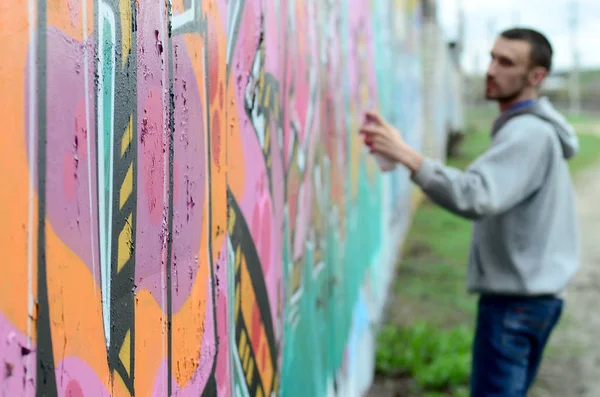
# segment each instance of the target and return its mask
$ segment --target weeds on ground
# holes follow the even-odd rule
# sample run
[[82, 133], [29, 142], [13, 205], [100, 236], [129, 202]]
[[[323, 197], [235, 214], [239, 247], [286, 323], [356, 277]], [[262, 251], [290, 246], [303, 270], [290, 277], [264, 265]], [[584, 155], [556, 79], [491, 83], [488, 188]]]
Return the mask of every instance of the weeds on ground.
[[600, 135], [596, 135], [580, 133], [579, 138], [580, 151], [573, 159], [569, 161], [569, 167], [572, 173], [575, 175], [580, 171], [585, 169], [597, 162], [600, 152]]
[[400, 328], [393, 326], [386, 326], [380, 333], [378, 337], [378, 348], [376, 354], [376, 369], [378, 373], [389, 376], [409, 376], [415, 379], [420, 389], [429, 392], [431, 397], [436, 393], [451, 392], [455, 395], [462, 390], [468, 381], [470, 366], [470, 348], [472, 341], [472, 332], [465, 326], [455, 327], [449, 330], [444, 330], [424, 322], [417, 322], [406, 328]]

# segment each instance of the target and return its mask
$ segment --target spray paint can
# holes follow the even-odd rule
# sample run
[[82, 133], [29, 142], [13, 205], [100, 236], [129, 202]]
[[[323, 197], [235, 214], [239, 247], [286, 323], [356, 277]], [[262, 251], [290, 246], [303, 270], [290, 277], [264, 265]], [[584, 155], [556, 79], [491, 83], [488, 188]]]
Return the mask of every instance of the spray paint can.
[[[396, 168], [396, 163], [392, 161], [386, 157], [378, 153], [374, 153], [373, 155], [374, 159], [379, 167], [381, 171], [386, 172], [390, 171]], [[365, 117], [365, 123], [368, 124], [374, 124], [374, 122], [367, 114]]]
[[390, 160], [384, 156], [380, 154], [376, 153], [378, 154], [374, 154], [374, 156], [375, 160], [379, 167], [381, 171], [387, 172], [392, 170], [396, 168], [396, 163]]

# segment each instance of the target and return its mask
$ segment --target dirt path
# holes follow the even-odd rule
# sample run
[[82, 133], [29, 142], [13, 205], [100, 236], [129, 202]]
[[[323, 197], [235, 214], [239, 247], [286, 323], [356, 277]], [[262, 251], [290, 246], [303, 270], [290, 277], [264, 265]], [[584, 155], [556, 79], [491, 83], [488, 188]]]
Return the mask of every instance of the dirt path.
[[549, 344], [550, 353], [542, 364], [536, 385], [531, 393], [531, 397], [600, 397], [600, 342], [597, 337], [600, 330], [600, 163], [579, 174], [575, 181], [575, 185], [582, 243], [582, 267], [568, 289], [564, 314], [561, 323], [551, 337]]

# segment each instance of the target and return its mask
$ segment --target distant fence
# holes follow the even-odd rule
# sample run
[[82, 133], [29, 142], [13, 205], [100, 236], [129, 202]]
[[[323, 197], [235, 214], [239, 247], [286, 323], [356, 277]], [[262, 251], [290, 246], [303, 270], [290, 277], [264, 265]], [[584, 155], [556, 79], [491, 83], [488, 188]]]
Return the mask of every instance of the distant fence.
[[[600, 116], [600, 100], [583, 100], [581, 103], [581, 111], [582, 115], [586, 116], [596, 117]], [[565, 115], [569, 115], [570, 111], [570, 101], [567, 99], [558, 99], [551, 97], [549, 97], [551, 103], [557, 110]], [[496, 110], [497, 108], [496, 103], [482, 99], [469, 102], [468, 107], [473, 108], [488, 108]]]
[[[424, 30], [420, 1], [296, 1], [220, 0], [198, 1], [76, 0], [56, 2], [0, 0], [0, 93], [4, 131], [0, 136], [0, 168], [2, 177], [0, 245], [0, 328], [1, 388], [4, 396], [27, 396], [358, 396], [371, 383], [374, 328], [379, 322], [402, 238], [410, 219], [414, 195], [405, 170], [382, 175], [363, 147], [358, 131], [364, 109], [377, 106], [402, 131], [410, 144], [440, 158], [448, 127], [460, 128], [459, 77], [436, 30]], [[436, 50], [423, 58], [424, 42], [436, 42]]]
[[[596, 117], [600, 115], [600, 97], [599, 99], [589, 100], [583, 100], [581, 103], [581, 110], [583, 114]], [[551, 99], [554, 106], [560, 111], [567, 115], [570, 110], [570, 101], [562, 99]]]

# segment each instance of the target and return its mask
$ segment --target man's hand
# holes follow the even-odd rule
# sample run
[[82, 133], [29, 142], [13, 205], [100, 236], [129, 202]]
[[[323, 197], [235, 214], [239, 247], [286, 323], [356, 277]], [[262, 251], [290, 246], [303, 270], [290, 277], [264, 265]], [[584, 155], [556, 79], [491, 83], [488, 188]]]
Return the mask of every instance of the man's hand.
[[377, 112], [367, 111], [365, 120], [360, 129], [360, 133], [363, 134], [365, 143], [369, 148], [371, 153], [377, 153], [387, 158], [392, 161], [400, 163], [409, 168], [411, 172], [415, 172], [420, 168], [422, 161], [422, 156], [408, 145], [402, 137], [399, 131], [386, 121]]

